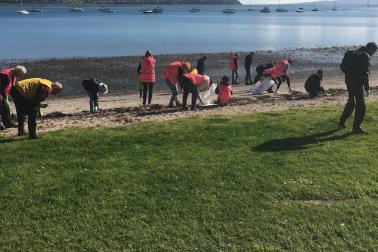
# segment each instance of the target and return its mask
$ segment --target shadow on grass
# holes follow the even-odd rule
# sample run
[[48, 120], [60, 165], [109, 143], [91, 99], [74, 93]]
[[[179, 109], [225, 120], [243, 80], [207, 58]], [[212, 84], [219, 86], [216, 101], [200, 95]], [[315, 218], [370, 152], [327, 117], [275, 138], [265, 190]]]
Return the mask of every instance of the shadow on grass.
[[15, 142], [28, 140], [28, 138], [22, 137], [13, 137], [9, 138], [1, 138], [0, 140], [0, 144]]
[[319, 144], [325, 142], [333, 141], [342, 140], [352, 135], [352, 133], [346, 133], [341, 135], [335, 136], [330, 136], [340, 130], [337, 129], [335, 130], [331, 130], [326, 132], [318, 133], [306, 136], [296, 137], [292, 137], [281, 139], [276, 139], [268, 141], [262, 144], [255, 147], [255, 150], [259, 152], [269, 152], [288, 151], [301, 150], [309, 148], [314, 146], [315, 144]]

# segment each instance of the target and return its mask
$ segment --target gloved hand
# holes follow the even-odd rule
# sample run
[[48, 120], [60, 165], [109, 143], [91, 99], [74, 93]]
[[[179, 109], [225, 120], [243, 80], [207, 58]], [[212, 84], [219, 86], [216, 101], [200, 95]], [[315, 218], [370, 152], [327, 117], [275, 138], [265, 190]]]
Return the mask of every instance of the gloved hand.
[[9, 99], [8, 97], [5, 97], [3, 101], [3, 106], [5, 107], [9, 107], [10, 106]]

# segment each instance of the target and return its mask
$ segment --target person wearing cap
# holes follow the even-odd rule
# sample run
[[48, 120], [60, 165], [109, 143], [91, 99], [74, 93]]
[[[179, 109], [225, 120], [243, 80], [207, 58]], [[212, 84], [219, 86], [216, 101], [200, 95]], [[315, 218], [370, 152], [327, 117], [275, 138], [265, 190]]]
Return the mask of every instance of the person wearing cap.
[[177, 86], [178, 80], [180, 75], [183, 74], [189, 73], [190, 71], [191, 66], [189, 62], [175, 61], [173, 61], [164, 69], [163, 74], [166, 80], [166, 83], [169, 88], [171, 92], [171, 98], [168, 107], [173, 107], [175, 101], [177, 107], [181, 104], [180, 103], [177, 97], [178, 93]]
[[246, 74], [245, 85], [250, 85], [252, 84], [251, 69], [254, 53], [255, 52], [250, 52], [250, 53], [246, 55], [245, 60], [245, 68]]
[[16, 83], [17, 79], [23, 77], [27, 72], [26, 68], [23, 66], [17, 66], [14, 68], [9, 68], [5, 69], [0, 72], [0, 112], [3, 124], [2, 126], [0, 123], [0, 130], [4, 130], [6, 128], [16, 127], [16, 125], [10, 121], [10, 114], [9, 101], [10, 91], [14, 84]]
[[87, 93], [89, 97], [90, 103], [90, 112], [93, 113], [99, 112], [99, 102], [98, 104], [99, 97], [99, 93], [106, 94], [108, 93], [108, 87], [107, 85], [96, 78], [92, 78], [90, 79], [86, 79], [82, 81], [82, 84]]
[[40, 107], [47, 107], [47, 104], [41, 104], [50, 94], [55, 95], [61, 92], [63, 88], [61, 83], [57, 82], [51, 82], [50, 80], [39, 78], [30, 78], [32, 79], [27, 79], [17, 82], [12, 88], [10, 92], [15, 104], [16, 108], [18, 124], [18, 135], [20, 136], [24, 134], [24, 126], [25, 116], [28, 115], [28, 121], [29, 139], [37, 139], [36, 129], [37, 123], [36, 125], [37, 109]]
[[346, 52], [339, 68], [345, 73], [345, 81], [348, 92], [348, 100], [339, 122], [339, 129], [346, 129], [345, 123], [355, 109], [355, 116], [353, 126], [353, 134], [368, 134], [361, 127], [366, 111], [366, 107], [364, 95], [364, 89], [367, 96], [370, 92], [369, 84], [370, 64], [371, 57], [376, 53], [378, 47], [375, 42], [369, 42], [366, 46], [362, 47], [357, 50], [350, 50]]
[[216, 93], [218, 94], [219, 105], [223, 106], [227, 105], [232, 97], [233, 91], [232, 86], [229, 82], [229, 77], [227, 76], [223, 76], [222, 79], [218, 85], [216, 89]]
[[187, 99], [189, 94], [189, 92], [192, 96], [191, 110], [196, 110], [197, 108], [196, 106], [197, 98], [199, 98], [199, 92], [198, 90], [203, 88], [208, 89], [211, 84], [211, 80], [208, 76], [199, 74], [195, 71], [190, 73], [184, 74], [179, 77], [179, 83], [181, 87], [184, 91], [183, 94], [183, 98], [182, 109], [185, 110], [187, 109], [186, 105], [187, 103]]
[[207, 60], [208, 59], [207, 56], [203, 56], [199, 59], [198, 59], [196, 68], [199, 74], [204, 75], [205, 73], [205, 63]]
[[156, 80], [155, 71], [155, 67], [156, 61], [150, 51], [146, 51], [145, 55], [141, 61], [140, 75], [140, 80], [142, 81], [143, 85], [143, 105], [146, 105], [147, 97], [147, 90], [148, 92], [148, 104], [150, 105], [152, 100], [153, 86]]
[[326, 94], [325, 90], [324, 89], [321, 84], [323, 79], [323, 71], [324, 70], [320, 69], [315, 73], [313, 74], [308, 77], [305, 83], [305, 89], [308, 93], [311, 98], [316, 97], [322, 94]]

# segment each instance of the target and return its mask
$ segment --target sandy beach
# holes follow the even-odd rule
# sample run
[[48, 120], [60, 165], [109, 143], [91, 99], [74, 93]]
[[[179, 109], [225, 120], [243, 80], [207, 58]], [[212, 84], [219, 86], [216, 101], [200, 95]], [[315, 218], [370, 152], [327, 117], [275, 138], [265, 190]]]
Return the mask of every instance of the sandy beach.
[[[79, 59], [53, 59], [40, 61], [10, 62], [3, 63], [3, 65], [25, 64], [30, 72], [27, 77], [38, 76], [61, 81], [64, 85], [64, 92], [57, 97], [51, 97], [46, 102], [49, 106], [43, 110], [43, 115], [38, 124], [38, 132], [52, 131], [70, 127], [120, 127], [126, 124], [157, 120], [161, 121], [187, 117], [215, 115], [234, 115], [258, 112], [277, 111], [296, 108], [334, 104], [343, 104], [346, 99], [346, 94], [343, 74], [339, 69], [339, 63], [346, 49], [342, 48], [319, 48], [317, 49], [301, 49], [276, 52], [258, 52], [255, 57], [253, 67], [262, 63], [283, 58], [290, 56], [295, 61], [290, 70], [293, 82], [292, 86], [297, 92], [293, 95], [288, 94], [286, 84], [282, 85], [279, 94], [272, 95], [252, 96], [249, 92], [250, 86], [244, 86], [244, 59], [245, 53], [241, 53], [240, 80], [242, 84], [234, 87], [234, 98], [230, 106], [208, 108], [193, 112], [188, 110], [184, 112], [177, 108], [170, 109], [166, 108], [170, 95], [161, 74], [162, 70], [170, 61], [179, 59], [189, 61], [194, 65], [200, 56], [196, 54], [178, 55], [156, 55], [158, 80], [156, 84], [152, 107], [142, 107], [137, 88], [137, 80], [136, 67], [140, 57], [93, 58]], [[109, 94], [100, 98], [101, 113], [89, 114], [88, 99], [81, 85], [81, 79], [96, 76], [109, 84], [110, 88]], [[325, 71], [323, 85], [330, 91], [331, 96], [313, 99], [309, 99], [305, 93], [303, 84], [308, 75], [321, 68]], [[206, 65], [206, 72], [216, 81], [224, 75], [230, 75], [228, 68], [228, 53], [220, 54], [206, 54], [209, 59]], [[377, 61], [373, 59], [372, 63], [371, 87], [376, 85], [378, 78], [378, 68]], [[373, 101], [378, 99], [377, 89], [373, 87], [373, 93], [367, 100]], [[16, 133], [16, 129], [6, 129], [3, 134], [10, 136]]]

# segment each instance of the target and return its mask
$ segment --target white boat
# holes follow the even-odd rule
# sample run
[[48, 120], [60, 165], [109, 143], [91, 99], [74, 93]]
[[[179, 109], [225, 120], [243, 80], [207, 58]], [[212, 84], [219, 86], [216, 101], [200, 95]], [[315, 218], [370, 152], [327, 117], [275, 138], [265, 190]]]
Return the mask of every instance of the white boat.
[[223, 13], [226, 14], [234, 14], [235, 12], [235, 10], [233, 9], [227, 8], [223, 10]]
[[27, 10], [32, 13], [42, 13], [43, 11], [43, 9], [39, 8], [34, 8]]
[[200, 12], [200, 9], [198, 8], [193, 8], [189, 11], [193, 13]]
[[143, 12], [143, 14], [152, 14], [153, 13], [152, 9], [145, 9], [141, 12]]
[[259, 11], [262, 13], [270, 13], [271, 11], [268, 6], [266, 6], [261, 10]]
[[279, 6], [276, 10], [276, 12], [283, 13], [288, 12], [288, 9], [282, 8], [280, 1], [281, 2], [280, 0], [279, 2]]
[[305, 12], [304, 8], [301, 7], [296, 10], [297, 13], [301, 13]]
[[104, 8], [101, 8], [101, 10], [99, 10], [100, 12], [105, 13], [115, 13], [115, 10], [108, 7]]
[[28, 11], [23, 8], [23, 4], [22, 0], [20, 2], [20, 10], [16, 12], [20, 15], [27, 15], [30, 13]]
[[72, 12], [84, 12], [84, 9], [79, 7], [72, 7], [74, 8], [70, 8], [69, 11]]

